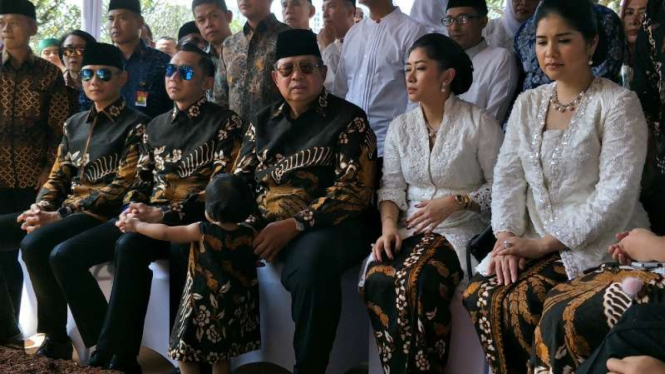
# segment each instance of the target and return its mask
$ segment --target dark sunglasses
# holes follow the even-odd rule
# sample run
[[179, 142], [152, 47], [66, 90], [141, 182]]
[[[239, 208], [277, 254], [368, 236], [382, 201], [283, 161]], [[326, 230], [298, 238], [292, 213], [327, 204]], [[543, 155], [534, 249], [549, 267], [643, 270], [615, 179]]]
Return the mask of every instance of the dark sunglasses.
[[79, 57], [83, 55], [85, 48], [66, 47], [62, 49], [62, 53], [65, 57], [69, 57], [73, 55], [79, 56]]
[[110, 69], [106, 68], [101, 68], [96, 70], [90, 69], [82, 69], [80, 73], [82, 81], [86, 82], [91, 81], [96, 74], [98, 79], [102, 81], [107, 82], [111, 80], [114, 74], [119, 74], [122, 72], [115, 72]]
[[279, 72], [282, 77], [287, 77], [291, 76], [296, 69], [300, 71], [305, 75], [309, 75], [313, 73], [315, 69], [320, 67], [323, 65], [309, 61], [302, 61], [300, 62], [288, 63], [284, 63], [279, 65], [275, 64], [275, 70]]
[[172, 77], [177, 71], [182, 79], [187, 81], [191, 80], [194, 76], [194, 70], [191, 66], [185, 65], [180, 65], [180, 66], [173, 64], [167, 64], [166, 67], [166, 72], [165, 74], [167, 78]]

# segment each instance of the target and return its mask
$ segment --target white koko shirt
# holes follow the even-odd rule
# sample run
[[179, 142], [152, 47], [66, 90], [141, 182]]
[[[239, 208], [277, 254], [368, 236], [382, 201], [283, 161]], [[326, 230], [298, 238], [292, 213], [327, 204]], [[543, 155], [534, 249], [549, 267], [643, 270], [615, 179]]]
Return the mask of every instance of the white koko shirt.
[[360, 107], [367, 113], [370, 125], [376, 134], [379, 158], [383, 156], [383, 145], [388, 126], [392, 120], [406, 111], [409, 103], [406, 87], [405, 66], [408, 57], [407, 53], [416, 40], [428, 32], [425, 27], [401, 12], [399, 8], [395, 8], [391, 13], [378, 21], [367, 18], [351, 28], [345, 37], [332, 91], [336, 95]]
[[468, 91], [459, 97], [464, 100], [473, 103], [486, 110], [501, 124], [506, 118], [508, 110], [518, 84], [518, 70], [516, 61], [513, 54], [504, 48], [490, 47], [484, 39], [477, 45], [466, 50], [467, 55], [471, 58], [474, 68], [472, 85]]

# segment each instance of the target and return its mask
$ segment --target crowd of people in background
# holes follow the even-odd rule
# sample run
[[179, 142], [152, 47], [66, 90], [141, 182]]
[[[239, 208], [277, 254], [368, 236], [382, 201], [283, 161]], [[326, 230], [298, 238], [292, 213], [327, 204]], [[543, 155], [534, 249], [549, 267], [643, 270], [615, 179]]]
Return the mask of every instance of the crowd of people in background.
[[[33, 53], [29, 40], [37, 33], [36, 8], [29, 0], [0, 0], [0, 328], [0, 346], [23, 350], [25, 344], [18, 323], [24, 277], [30, 277], [37, 301], [38, 331], [46, 336], [35, 355], [71, 361], [74, 348], [66, 328], [69, 308], [86, 347], [95, 347], [87, 365], [132, 374], [143, 373], [137, 360], [150, 296], [153, 261], [169, 259], [171, 335], [168, 352], [181, 373], [231, 373], [230, 359], [262, 347], [259, 318], [258, 262], [282, 263], [281, 283], [291, 295], [296, 374], [325, 374], [341, 314], [341, 276], [360, 265], [359, 296], [365, 301], [384, 373], [445, 373], [453, 329], [450, 305], [459, 294], [474, 326], [493, 374], [665, 373], [665, 182], [665, 89], [665, 0], [623, 0], [620, 13], [588, 0], [506, 0], [501, 17], [490, 20], [486, 0], [415, 0], [409, 16], [388, 0], [357, 0], [370, 11], [366, 16], [355, 0], [324, 0], [320, 10], [309, 0], [281, 0], [282, 22], [270, 11], [272, 0], [236, 0], [245, 23], [239, 32], [231, 33], [232, 14], [224, 0], [191, 0], [192, 21], [183, 24], [176, 35], [155, 37], [143, 18], [139, 0], [110, 0], [105, 19], [112, 44], [102, 43], [81, 29], [39, 41]], [[89, 268], [111, 261], [115, 269], [110, 300], [105, 297]], [[314, 34], [309, 23], [319, 11], [324, 27]]]

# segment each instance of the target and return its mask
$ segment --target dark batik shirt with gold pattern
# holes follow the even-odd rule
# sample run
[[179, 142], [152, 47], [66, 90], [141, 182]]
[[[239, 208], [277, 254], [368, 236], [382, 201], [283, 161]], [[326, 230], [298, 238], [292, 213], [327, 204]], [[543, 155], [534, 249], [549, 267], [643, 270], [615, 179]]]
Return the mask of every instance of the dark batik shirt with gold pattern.
[[125, 99], [121, 98], [103, 110], [98, 112], [94, 107], [89, 111], [74, 114], [65, 124], [63, 137], [48, 181], [42, 188], [37, 198], [38, 205], [52, 211], [61, 207], [68, 207], [72, 212], [85, 211], [106, 218], [119, 214], [125, 194], [133, 183], [136, 175], [139, 151], [146, 125], [149, 120], [147, 116], [126, 106]]
[[280, 100], [281, 96], [271, 77], [271, 72], [276, 61], [276, 43], [278, 34], [289, 29], [287, 25], [278, 21], [272, 13], [270, 16], [259, 23], [256, 29], [252, 29], [247, 22], [244, 26], [243, 30], [227, 38], [224, 42], [222, 55], [216, 76], [214, 91], [214, 101], [220, 105], [227, 107], [237, 113], [247, 122], [252, 122], [254, 117], [259, 110]]
[[52, 165], [55, 159], [56, 152], [62, 133], [63, 124], [72, 113], [69, 98], [61, 72], [52, 64], [30, 53], [26, 61], [17, 70], [11, 63], [9, 53], [5, 50], [2, 54], [2, 65], [0, 65], [0, 189], [17, 189], [34, 188], [39, 175], [43, 169]]
[[346, 219], [360, 214], [370, 206], [374, 190], [376, 167], [376, 138], [367, 121], [366, 114], [358, 107], [344, 100], [329, 94], [324, 90], [309, 110], [296, 119], [291, 119], [289, 106], [284, 100], [264, 109], [257, 114], [256, 126], [250, 125], [246, 135], [241, 153], [236, 164], [235, 173], [242, 176], [250, 183], [257, 183], [257, 201], [261, 215], [258, 225], [294, 217], [308, 229], [339, 224]]
[[137, 179], [133, 188], [125, 197], [125, 203], [134, 202], [144, 202], [161, 208], [164, 212], [164, 222], [169, 223], [192, 222], [203, 219], [204, 203], [204, 190], [213, 175], [230, 172], [241, 146], [243, 121], [237, 114], [202, 98], [185, 110], [181, 111], [175, 106], [173, 110], [158, 116], [148, 124], [141, 148]]

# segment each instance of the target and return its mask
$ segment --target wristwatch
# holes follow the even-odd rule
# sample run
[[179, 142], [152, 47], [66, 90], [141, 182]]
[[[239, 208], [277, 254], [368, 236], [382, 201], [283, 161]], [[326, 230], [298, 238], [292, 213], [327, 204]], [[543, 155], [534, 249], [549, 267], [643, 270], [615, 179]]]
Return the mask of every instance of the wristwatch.
[[456, 202], [464, 209], [469, 209], [473, 203], [468, 195], [464, 195], [458, 194], [454, 196]]
[[67, 206], [63, 207], [61, 207], [61, 208], [57, 210], [57, 212], [61, 219], [66, 217], [72, 214], [73, 212], [71, 208]]

